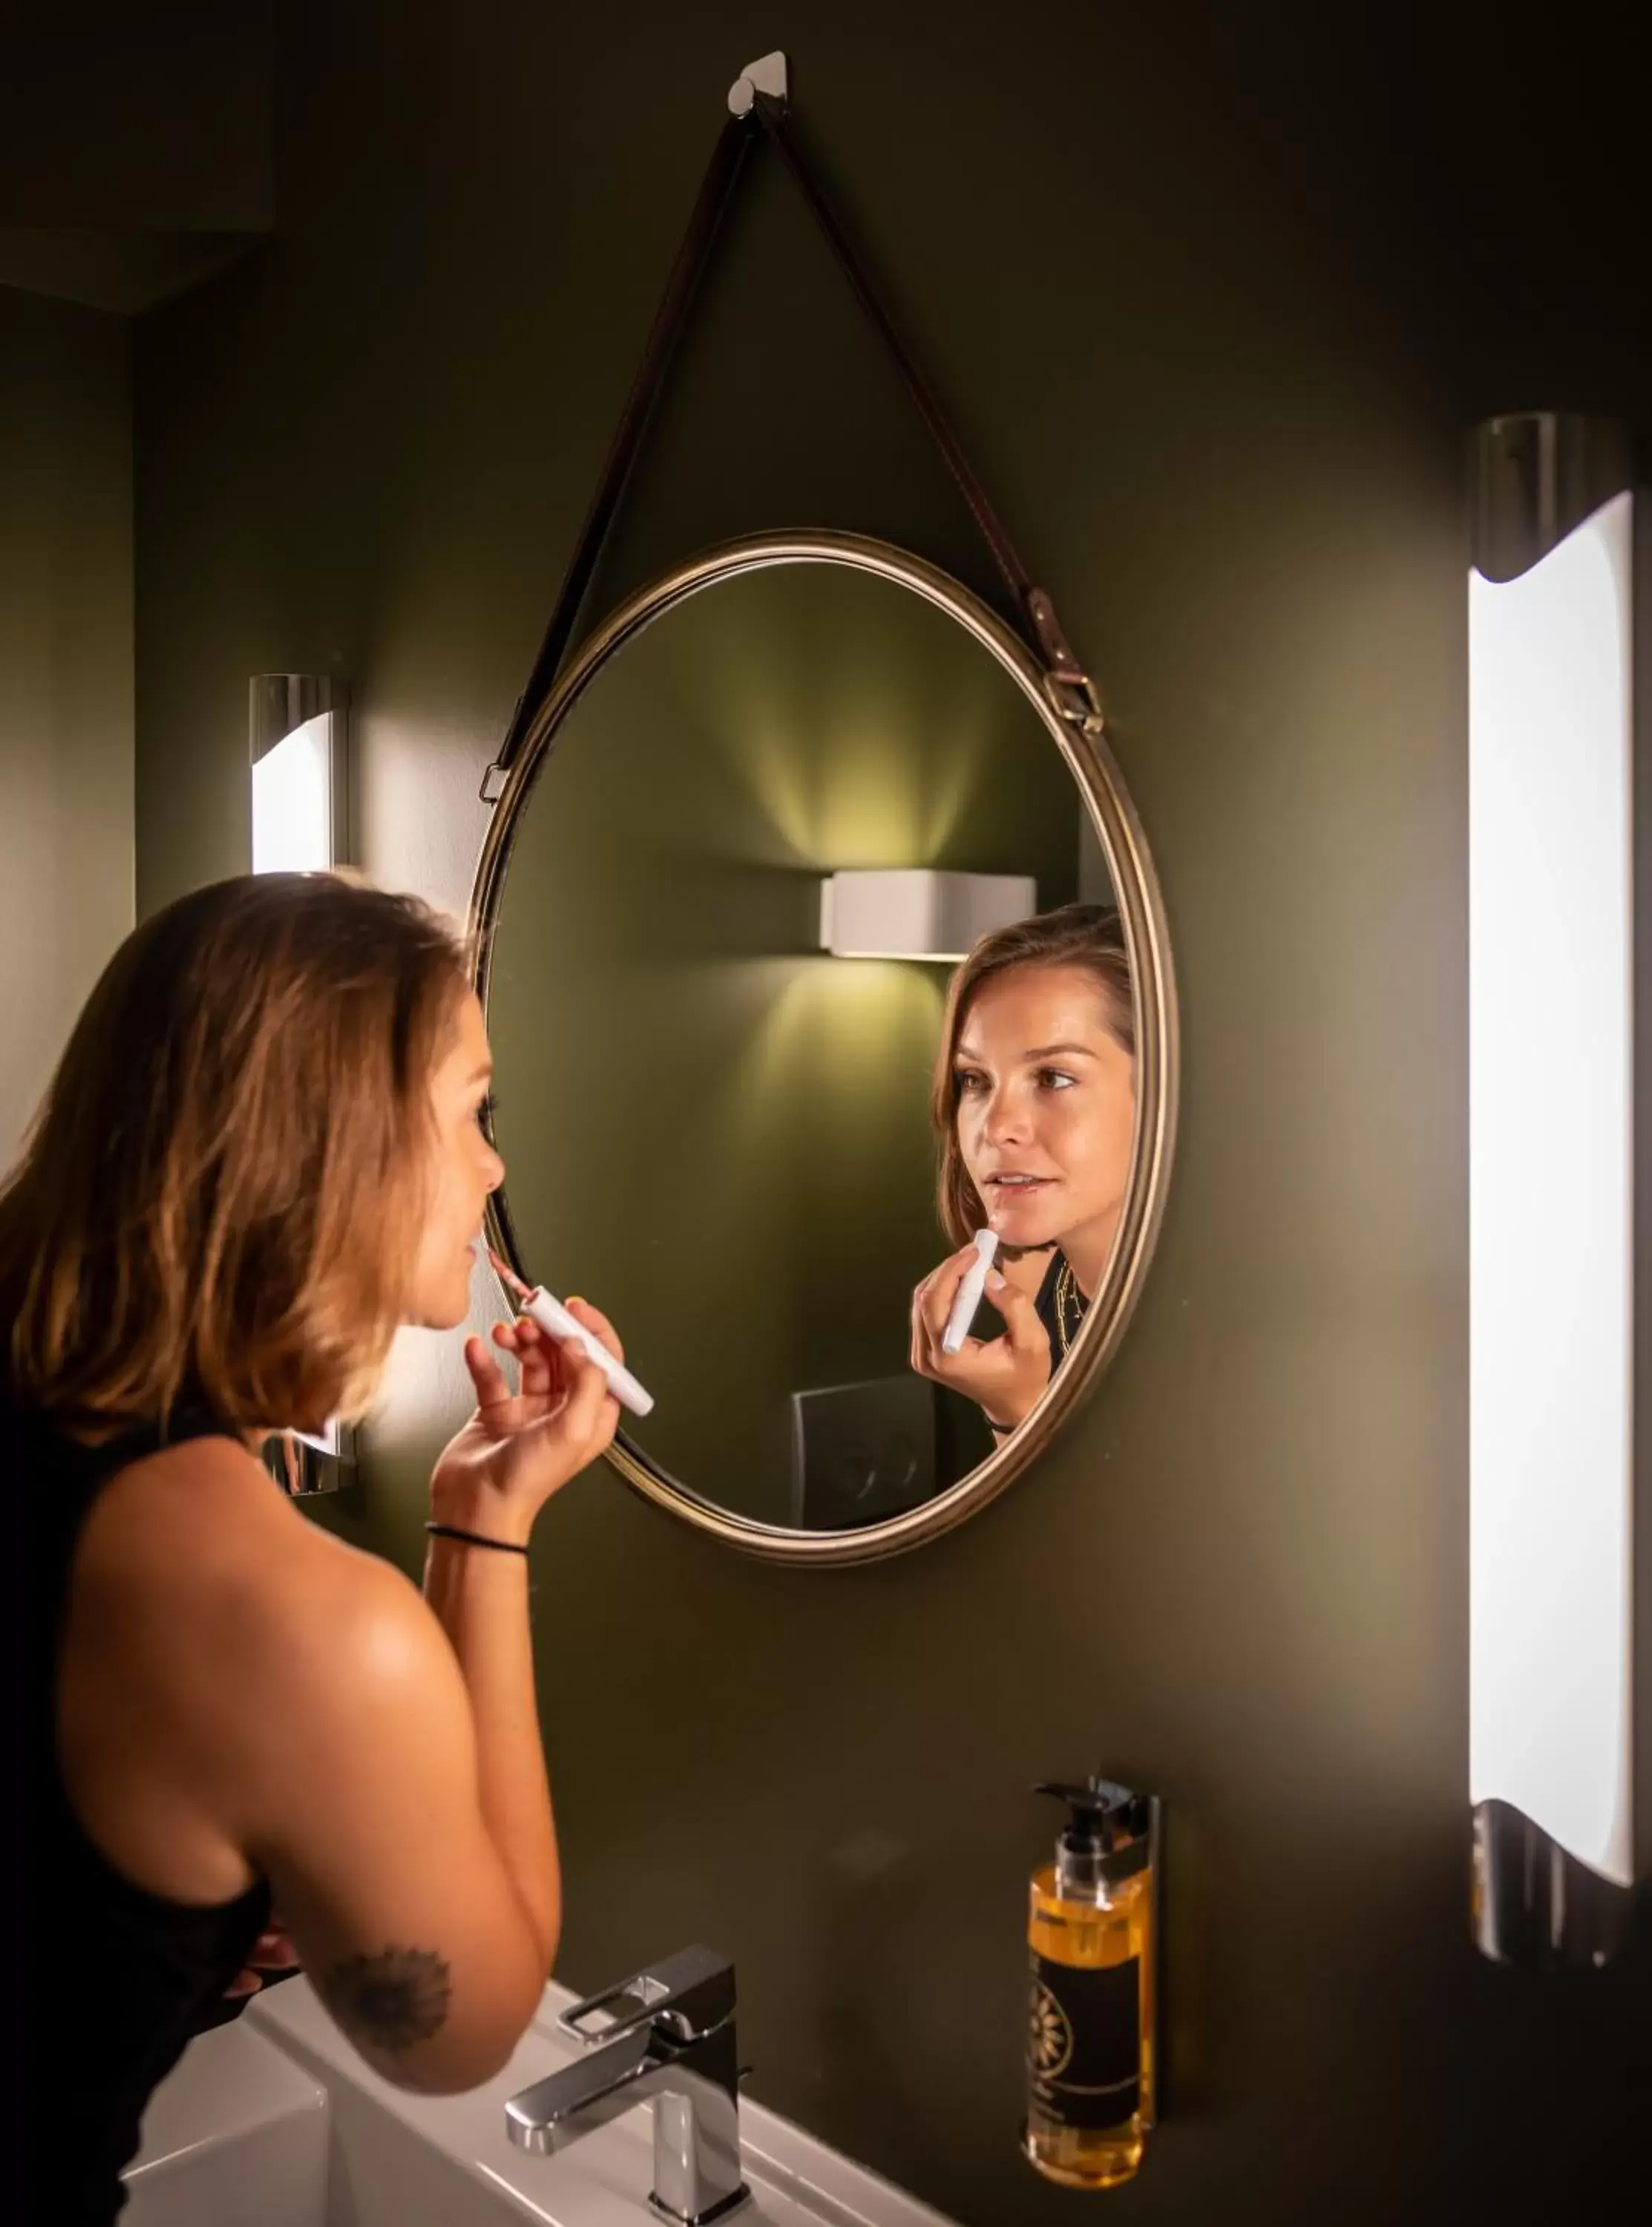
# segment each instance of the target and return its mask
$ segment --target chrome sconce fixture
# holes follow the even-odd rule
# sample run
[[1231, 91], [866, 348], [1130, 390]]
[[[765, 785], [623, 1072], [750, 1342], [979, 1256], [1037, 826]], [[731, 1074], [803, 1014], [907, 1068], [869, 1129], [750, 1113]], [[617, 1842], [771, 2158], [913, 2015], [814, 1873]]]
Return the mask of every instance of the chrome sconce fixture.
[[[344, 862], [349, 856], [349, 771], [348, 749], [348, 692], [341, 683], [324, 675], [277, 674], [257, 676], [251, 680], [249, 722], [252, 871], [320, 872]], [[315, 1434], [288, 1430], [271, 1436], [264, 1446], [264, 1462], [282, 1488], [294, 1496], [338, 1490], [353, 1481], [356, 1464], [354, 1427], [334, 1421]]]
[[820, 948], [837, 957], [903, 959], [954, 963], [963, 960], [979, 936], [1036, 912], [1036, 888], [1033, 877], [929, 870], [890, 869], [836, 871], [822, 884]]
[[293, 1497], [339, 1490], [354, 1484], [356, 1471], [355, 1433], [353, 1426], [331, 1420], [318, 1434], [287, 1430], [271, 1435], [261, 1450], [264, 1464], [282, 1489]]
[[1476, 435], [1474, 554], [1470, 577], [1470, 1749], [1474, 1930], [1480, 1949], [1499, 1962], [1543, 1967], [1604, 1964], [1624, 1940], [1646, 1846], [1636, 1847], [1635, 1592], [1636, 1475], [1636, 1381], [1652, 1344], [1636, 1315], [1636, 924], [1652, 895], [1636, 883], [1636, 597], [1647, 598], [1649, 541], [1624, 442], [1612, 427], [1584, 418], [1528, 413], [1489, 420]]

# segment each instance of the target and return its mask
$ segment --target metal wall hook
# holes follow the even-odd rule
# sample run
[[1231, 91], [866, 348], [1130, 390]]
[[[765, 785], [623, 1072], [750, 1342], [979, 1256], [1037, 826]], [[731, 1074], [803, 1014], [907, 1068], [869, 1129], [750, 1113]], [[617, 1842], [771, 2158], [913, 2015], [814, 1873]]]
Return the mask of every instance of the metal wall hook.
[[788, 99], [788, 67], [786, 54], [777, 50], [747, 66], [728, 92], [728, 106], [731, 114], [743, 118], [752, 112], [757, 93], [767, 94], [784, 105]]

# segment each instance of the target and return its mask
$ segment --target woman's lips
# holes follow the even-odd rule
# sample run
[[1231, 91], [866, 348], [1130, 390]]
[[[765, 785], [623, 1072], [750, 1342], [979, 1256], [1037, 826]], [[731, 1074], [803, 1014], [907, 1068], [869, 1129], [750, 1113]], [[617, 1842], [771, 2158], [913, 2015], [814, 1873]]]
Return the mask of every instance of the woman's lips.
[[1043, 1177], [1012, 1180], [995, 1177], [987, 1180], [983, 1187], [984, 1199], [990, 1218], [1014, 1212], [1041, 1199], [1046, 1190], [1053, 1187], [1056, 1179]]

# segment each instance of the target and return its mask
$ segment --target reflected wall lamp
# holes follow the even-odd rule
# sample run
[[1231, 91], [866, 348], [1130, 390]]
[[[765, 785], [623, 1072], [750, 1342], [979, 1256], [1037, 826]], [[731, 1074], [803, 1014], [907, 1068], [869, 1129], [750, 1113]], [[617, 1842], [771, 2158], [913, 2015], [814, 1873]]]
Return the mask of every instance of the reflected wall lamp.
[[841, 958], [890, 958], [955, 963], [962, 960], [982, 935], [1030, 916], [1037, 909], [1036, 881], [1030, 877], [912, 869], [839, 871], [826, 877], [822, 884], [820, 948]]
[[[1497, 1961], [1541, 1966], [1604, 1963], [1623, 1940], [1648, 1844], [1636, 1820], [1636, 1682], [1645, 1717], [1648, 1662], [1636, 1662], [1636, 1497], [1652, 1433], [1636, 1431], [1636, 1385], [1652, 1351], [1652, 1319], [1637, 1319], [1637, 1199], [1636, 939], [1652, 889], [1636, 871], [1636, 596], [1644, 618], [1649, 542], [1623, 438], [1610, 425], [1582, 418], [1529, 412], [1489, 420], [1475, 437], [1473, 562], [1469, 577], [1470, 1337], [1470, 1787], [1475, 1937]], [[1649, 742], [1642, 673], [1640, 743]]]
[[252, 871], [322, 871], [348, 858], [350, 848], [347, 690], [342, 683], [328, 676], [276, 674], [255, 676], [250, 683], [250, 738], [252, 803]]
[[[249, 734], [251, 768], [252, 859], [253, 872], [324, 872], [349, 857], [349, 771], [348, 749], [348, 692], [341, 682], [326, 675], [275, 674], [256, 676], [250, 682]], [[286, 1430], [265, 1441], [265, 1463], [283, 1488], [294, 1496], [337, 1490], [354, 1480], [355, 1437], [351, 1426], [330, 1420], [318, 1434]]]

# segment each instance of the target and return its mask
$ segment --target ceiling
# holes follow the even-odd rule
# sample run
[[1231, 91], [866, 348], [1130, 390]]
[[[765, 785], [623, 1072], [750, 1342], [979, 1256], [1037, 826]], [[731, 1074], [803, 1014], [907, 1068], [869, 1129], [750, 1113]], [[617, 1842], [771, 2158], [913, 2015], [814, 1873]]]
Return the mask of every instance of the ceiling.
[[146, 0], [140, 9], [106, 0], [9, 0], [0, 13], [0, 284], [133, 316], [217, 271], [273, 229], [273, 10], [267, 0]]
[[0, 285], [74, 302], [125, 316], [133, 316], [214, 274], [246, 251], [261, 235], [236, 233], [121, 233], [107, 230], [56, 228], [0, 228]]

